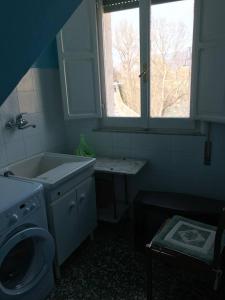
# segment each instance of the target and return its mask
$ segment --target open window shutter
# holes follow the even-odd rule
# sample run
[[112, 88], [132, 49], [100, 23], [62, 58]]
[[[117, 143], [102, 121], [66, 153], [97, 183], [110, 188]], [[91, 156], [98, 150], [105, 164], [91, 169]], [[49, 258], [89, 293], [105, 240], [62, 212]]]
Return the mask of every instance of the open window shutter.
[[195, 119], [200, 120], [225, 123], [225, 20], [224, 16], [225, 6], [225, 0], [219, 0], [215, 1], [209, 0], [196, 0], [197, 7], [196, 24], [196, 39], [193, 60], [192, 85], [192, 98], [195, 99], [194, 112]]
[[83, 2], [66, 24], [58, 35], [57, 39], [59, 58], [60, 71], [62, 92], [64, 105], [65, 118], [69, 119], [82, 118], [91, 118], [100, 116], [100, 92], [99, 71], [98, 60], [97, 37], [96, 10], [96, 4], [94, 0], [83, 0]]

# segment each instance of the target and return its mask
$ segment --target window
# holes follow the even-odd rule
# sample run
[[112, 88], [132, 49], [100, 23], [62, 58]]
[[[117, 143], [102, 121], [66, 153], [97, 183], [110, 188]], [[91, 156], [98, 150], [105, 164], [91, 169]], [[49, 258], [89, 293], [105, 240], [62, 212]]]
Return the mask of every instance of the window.
[[192, 49], [193, 32], [194, 0], [187, 0], [168, 3], [153, 5], [151, 11], [151, 51], [150, 55], [151, 59], [150, 63], [151, 69], [151, 89], [150, 112], [150, 117], [169, 118], [190, 118], [190, 95], [191, 73]]
[[106, 112], [108, 117], [141, 117], [141, 111], [140, 79], [139, 79], [138, 74], [140, 74], [140, 46], [139, 23], [139, 9], [137, 8], [124, 10], [109, 13], [105, 13], [103, 18], [104, 30], [103, 34], [104, 40], [104, 49], [106, 97]]
[[102, 6], [100, 33], [102, 44], [102, 68], [104, 88], [103, 95], [103, 126], [128, 126], [150, 128], [178, 128], [193, 129], [191, 94], [191, 76], [194, 12], [194, 0], [153, 0], [150, 8], [150, 0], [103, 0]]

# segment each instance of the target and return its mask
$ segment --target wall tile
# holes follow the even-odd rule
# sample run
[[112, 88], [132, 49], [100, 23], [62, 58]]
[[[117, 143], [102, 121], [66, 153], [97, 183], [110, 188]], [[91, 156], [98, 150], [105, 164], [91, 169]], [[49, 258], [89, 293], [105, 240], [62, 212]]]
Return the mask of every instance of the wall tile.
[[165, 135], [132, 133], [126, 134], [122, 133], [102, 132], [92, 132], [96, 125], [96, 121], [77, 120], [72, 123], [68, 122], [66, 129], [68, 148], [69, 150], [78, 142], [80, 133], [84, 133], [89, 137], [95, 148], [98, 155], [104, 156], [121, 157], [133, 157], [139, 159], [144, 159], [148, 161], [148, 165], [138, 175], [129, 178], [129, 185], [132, 195], [135, 195], [136, 191], [141, 189], [150, 190], [169, 191], [207, 196], [220, 199], [225, 199], [225, 187], [224, 183], [225, 173], [225, 125], [212, 125], [212, 131], [213, 149], [211, 166], [204, 166], [204, 148], [205, 136], [199, 136]]
[[125, 148], [130, 149], [132, 144], [132, 136], [131, 134], [119, 133], [113, 133], [111, 134], [113, 143], [113, 148], [117, 149], [120, 148]]
[[32, 91], [34, 89], [33, 74], [33, 69], [30, 69], [25, 75], [22, 79], [17, 86], [17, 90], [20, 91], [26, 92], [28, 91]]
[[18, 97], [20, 112], [27, 113], [35, 113], [35, 104], [37, 100], [36, 93], [34, 90], [32, 91], [18, 91]]
[[171, 151], [180, 151], [190, 153], [195, 153], [199, 151], [200, 152], [204, 151], [204, 145], [205, 137], [199, 136], [186, 136], [178, 135], [176, 136], [172, 136], [171, 139]]
[[149, 148], [153, 149], [151, 150], [156, 152], [159, 151], [170, 151], [171, 149], [171, 135], [163, 135], [157, 134], [153, 134], [148, 138], [149, 140]]
[[[47, 151], [51, 151], [55, 152], [59, 151], [65, 151], [65, 147], [66, 143], [65, 138], [65, 127], [62, 110], [62, 103], [59, 84], [59, 75], [57, 70], [44, 70], [32, 69], [26, 74], [17, 87], [0, 108], [0, 166], [4, 166], [8, 164], [25, 158], [40, 152]], [[23, 117], [31, 124], [35, 124], [37, 128], [28, 128], [23, 130], [13, 129], [6, 129], [5, 124], [10, 118], [14, 118], [21, 112], [29, 112]]]
[[26, 149], [25, 148], [25, 144], [23, 138], [19, 138], [15, 139], [9, 139], [5, 145], [6, 149], [7, 161], [8, 164], [10, 164], [16, 161], [18, 161], [27, 157]]
[[104, 132], [95, 132], [94, 135], [93, 143], [93, 147], [97, 154], [102, 155], [104, 155], [104, 150], [106, 154], [107, 155], [112, 154], [113, 152], [113, 141], [112, 136]]
[[3, 104], [1, 105], [0, 110], [0, 114], [2, 119], [7, 120], [11, 117], [13, 117], [20, 112], [18, 100], [18, 97], [16, 89], [9, 95], [9, 96]]
[[30, 135], [29, 138], [24, 139], [24, 141], [26, 153], [27, 156], [31, 156], [36, 154], [39, 153], [43, 152], [45, 150], [42, 139], [42, 136], [38, 134], [32, 134], [34, 135]]
[[[3, 138], [0, 134], [0, 167], [1, 167], [7, 164], [7, 160], [6, 151]], [[1, 118], [0, 121], [1, 123]]]
[[43, 74], [42, 76], [43, 72], [42, 72], [37, 68], [33, 68], [32, 71], [33, 88], [33, 89], [37, 91], [41, 91], [43, 87], [42, 86], [42, 79], [41, 81]]
[[22, 132], [18, 130], [14, 129], [6, 129], [5, 126], [7, 122], [11, 119], [15, 119], [15, 118], [20, 112], [18, 100], [18, 97], [16, 89], [15, 89], [6, 100], [0, 108], [0, 116], [1, 120], [0, 129], [0, 133], [3, 139], [5, 144], [6, 144], [13, 139], [22, 139]]

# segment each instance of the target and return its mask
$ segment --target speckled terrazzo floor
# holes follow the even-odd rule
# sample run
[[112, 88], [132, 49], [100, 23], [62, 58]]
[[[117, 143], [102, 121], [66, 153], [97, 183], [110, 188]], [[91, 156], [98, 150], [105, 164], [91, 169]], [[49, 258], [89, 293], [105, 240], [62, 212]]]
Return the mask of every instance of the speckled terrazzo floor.
[[[123, 224], [115, 226], [110, 226], [102, 224], [96, 229], [95, 238], [93, 242], [88, 241], [66, 261], [61, 270], [62, 274], [61, 280], [57, 282], [55, 291], [50, 296], [47, 300], [83, 300], [90, 299], [94, 300], [98, 299], [105, 300], [146, 300], [145, 289], [146, 282], [145, 263], [144, 256], [134, 251], [132, 245], [132, 232], [128, 224]], [[176, 272], [158, 262], [154, 262], [154, 300], [182, 300], [209, 300], [205, 294], [196, 289], [192, 279], [188, 276], [179, 280], [185, 275]]]

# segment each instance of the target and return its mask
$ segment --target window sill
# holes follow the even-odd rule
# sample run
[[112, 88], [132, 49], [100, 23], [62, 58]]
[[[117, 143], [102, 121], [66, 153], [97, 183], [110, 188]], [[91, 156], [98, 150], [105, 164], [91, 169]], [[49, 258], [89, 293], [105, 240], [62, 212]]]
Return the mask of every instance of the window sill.
[[93, 131], [98, 132], [109, 132], [128, 133], [152, 134], [167, 135], [178, 135], [197, 136], [206, 136], [204, 128], [190, 129], [161, 129], [137, 128], [109, 127], [99, 127], [94, 129], [93, 130]]

